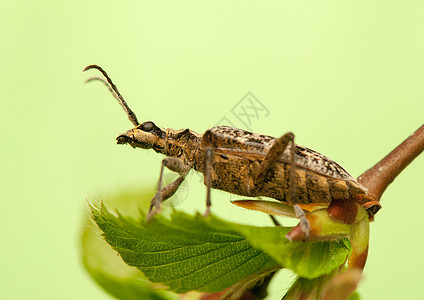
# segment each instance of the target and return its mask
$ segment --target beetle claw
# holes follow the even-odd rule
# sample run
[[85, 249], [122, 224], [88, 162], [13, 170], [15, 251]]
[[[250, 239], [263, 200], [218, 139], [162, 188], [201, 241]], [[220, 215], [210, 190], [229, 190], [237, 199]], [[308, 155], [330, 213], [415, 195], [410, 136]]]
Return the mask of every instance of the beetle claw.
[[151, 202], [150, 208], [148, 213], [146, 217], [146, 221], [149, 222], [156, 214], [160, 213], [161, 209], [161, 204], [160, 206], [161, 200], [160, 202], [161, 196], [161, 192], [158, 191], [153, 198]]

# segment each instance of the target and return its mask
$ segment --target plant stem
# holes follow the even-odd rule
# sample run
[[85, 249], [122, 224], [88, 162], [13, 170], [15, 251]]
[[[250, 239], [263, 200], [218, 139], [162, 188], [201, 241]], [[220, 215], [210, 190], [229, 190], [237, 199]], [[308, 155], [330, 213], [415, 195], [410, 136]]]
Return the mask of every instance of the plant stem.
[[360, 176], [357, 178], [358, 182], [368, 189], [369, 195], [373, 197], [374, 199], [379, 200], [381, 196], [390, 183], [394, 180], [397, 175], [407, 167], [409, 163], [417, 157], [424, 149], [424, 125], [423, 125], [412, 134], [403, 142], [379, 162]]

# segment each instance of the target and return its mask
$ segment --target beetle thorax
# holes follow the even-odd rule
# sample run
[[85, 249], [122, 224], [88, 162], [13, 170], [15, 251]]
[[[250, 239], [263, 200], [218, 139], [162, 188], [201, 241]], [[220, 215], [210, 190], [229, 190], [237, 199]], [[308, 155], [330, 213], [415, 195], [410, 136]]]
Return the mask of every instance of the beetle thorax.
[[177, 157], [181, 159], [186, 163], [190, 165], [193, 160], [195, 153], [198, 148], [201, 141], [201, 135], [195, 132], [188, 129], [175, 130], [173, 129], [165, 129], [166, 135], [164, 149], [162, 153], [168, 156]]

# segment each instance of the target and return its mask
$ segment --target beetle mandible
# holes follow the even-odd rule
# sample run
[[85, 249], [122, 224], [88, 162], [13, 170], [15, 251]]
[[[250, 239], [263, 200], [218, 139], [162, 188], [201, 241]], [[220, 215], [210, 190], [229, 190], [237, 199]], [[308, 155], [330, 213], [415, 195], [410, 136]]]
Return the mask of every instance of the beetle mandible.
[[[381, 208], [379, 202], [367, 195], [367, 190], [337, 163], [319, 153], [305, 147], [294, 144], [294, 135], [290, 132], [276, 138], [226, 126], [217, 126], [207, 130], [203, 135], [188, 129], [177, 130], [160, 128], [150, 121], [140, 124], [113, 82], [104, 70], [96, 65], [89, 65], [83, 70], [96, 69], [103, 74], [128, 117], [135, 127], [117, 137], [117, 144], [128, 144], [134, 148], [151, 149], [166, 156], [162, 161], [157, 192], [153, 198], [147, 218], [149, 219], [160, 210], [161, 202], [172, 196], [177, 190], [191, 169], [203, 173], [207, 190], [205, 215], [209, 214], [211, 204], [210, 189], [212, 188], [243, 196], [253, 197], [264, 196], [279, 200], [292, 208], [296, 217], [300, 219], [300, 223], [307, 240], [310, 228], [304, 213], [328, 207], [335, 201], [348, 203], [356, 200], [367, 210], [371, 217]], [[162, 188], [162, 181], [164, 166], [180, 175], [177, 179]]]

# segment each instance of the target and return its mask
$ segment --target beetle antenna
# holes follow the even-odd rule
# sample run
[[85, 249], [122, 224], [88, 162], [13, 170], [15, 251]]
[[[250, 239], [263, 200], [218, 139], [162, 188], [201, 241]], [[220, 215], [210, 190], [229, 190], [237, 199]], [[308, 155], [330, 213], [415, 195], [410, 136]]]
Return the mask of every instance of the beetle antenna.
[[125, 109], [123, 105], [122, 106], [121, 101], [114, 90], [112, 89], [110, 85], [104, 78], [95, 76], [97, 77], [92, 77], [85, 80], [85, 83], [88, 83], [92, 81], [98, 81], [102, 82], [113, 96], [116, 99], [123, 109]]
[[119, 92], [118, 89], [106, 72], [100, 66], [96, 65], [90, 65], [86, 67], [85, 67], [83, 71], [83, 72], [92, 69], [96, 69], [101, 72], [106, 79], [108, 83], [109, 83], [111, 88], [115, 93], [118, 98], [119, 102], [127, 114], [128, 118], [135, 126], [136, 126], [140, 125], [135, 114], [129, 107], [126, 102], [122, 96]]

